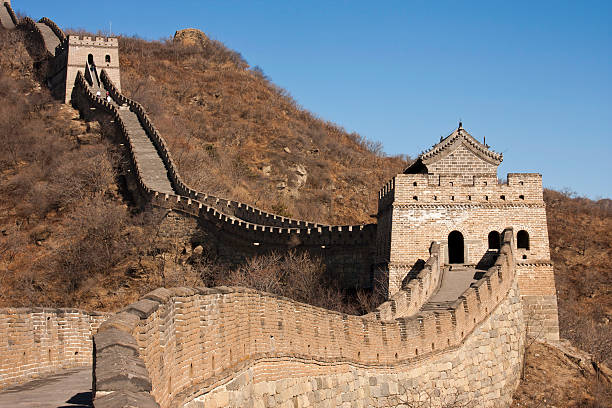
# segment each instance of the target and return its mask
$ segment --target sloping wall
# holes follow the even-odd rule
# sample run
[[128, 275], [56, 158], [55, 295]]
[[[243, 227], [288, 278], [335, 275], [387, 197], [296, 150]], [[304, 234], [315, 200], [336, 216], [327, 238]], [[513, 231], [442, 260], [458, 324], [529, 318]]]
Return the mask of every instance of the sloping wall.
[[[413, 383], [421, 390], [433, 390], [441, 384], [450, 384], [447, 388], [467, 399], [483, 396], [482, 406], [506, 406], [516, 385], [522, 356], [524, 327], [516, 283], [511, 230], [508, 230], [497, 263], [482, 278], [470, 287], [449, 310], [421, 313], [388, 321], [377, 320], [371, 316], [350, 316], [300, 303], [284, 298], [243, 288], [190, 288], [158, 289], [106, 321], [95, 338], [96, 408], [106, 407], [110, 400], [130, 393], [150, 404], [153, 397], [161, 407], [198, 406], [203, 400], [216, 401], [212, 406], [242, 406], [245, 400], [252, 400], [265, 407], [271, 395], [281, 403], [307, 398], [312, 389], [311, 379], [325, 379], [327, 394], [355, 401], [359, 398], [350, 388], [369, 391], [381, 406], [386, 406], [389, 386], [397, 394], [401, 388]], [[315, 401], [314, 406], [325, 406], [328, 402]], [[115, 362], [122, 361], [122, 370], [117, 370]], [[368, 378], [368, 387], [362, 387], [364, 378]]]

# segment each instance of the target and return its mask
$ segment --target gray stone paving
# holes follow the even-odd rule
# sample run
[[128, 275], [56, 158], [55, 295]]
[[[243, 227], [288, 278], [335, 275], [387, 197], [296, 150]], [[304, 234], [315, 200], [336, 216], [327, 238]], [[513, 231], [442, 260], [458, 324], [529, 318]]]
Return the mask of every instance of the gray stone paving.
[[0, 26], [6, 29], [10, 30], [15, 28], [15, 25], [12, 20], [8, 11], [4, 5], [5, 4], [1, 4], [0, 7]]
[[91, 406], [91, 402], [92, 368], [90, 367], [83, 368], [64, 370], [24, 384], [16, 386], [0, 391], [0, 408], [83, 408]]
[[451, 270], [445, 272], [439, 289], [431, 296], [429, 300], [422, 308], [422, 310], [428, 310], [445, 309], [450, 306], [453, 302], [457, 300], [459, 296], [469, 288], [472, 283], [478, 281], [475, 278], [475, 273], [482, 272], [472, 268], [457, 266], [453, 266]]
[[40, 23], [35, 23], [41, 32], [43, 37], [46, 49], [53, 55], [55, 55], [55, 51], [56, 47], [60, 44], [60, 40], [51, 29], [46, 24]]
[[143, 129], [136, 114], [132, 112], [126, 107], [120, 107], [119, 114], [126, 127], [133, 144], [135, 157], [136, 156], [143, 180], [148, 187], [160, 192], [174, 194], [174, 192], [165, 166], [155, 147]]

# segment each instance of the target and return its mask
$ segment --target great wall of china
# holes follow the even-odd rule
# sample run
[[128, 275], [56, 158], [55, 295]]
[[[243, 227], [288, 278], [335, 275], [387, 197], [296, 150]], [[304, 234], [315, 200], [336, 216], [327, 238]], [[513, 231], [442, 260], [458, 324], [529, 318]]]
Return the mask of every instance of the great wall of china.
[[[117, 39], [67, 37], [51, 20], [17, 19], [8, 1], [0, 10], [0, 24], [6, 29], [21, 29], [37, 38], [48, 59], [48, 83], [56, 97], [73, 104], [87, 120], [114, 121], [132, 161], [133, 186], [145, 204], [169, 210], [182, 222], [176, 227], [189, 236], [196, 228], [208, 231], [218, 242], [217, 253], [238, 262], [245, 257], [275, 249], [299, 248], [321, 255], [344, 285], [370, 288], [375, 281], [386, 280], [389, 300], [368, 316], [349, 316], [244, 288], [160, 288], [115, 315], [61, 309], [0, 309], [0, 389], [64, 367], [93, 365], [95, 408], [117, 407], [364, 406], [394, 407], [422, 392], [432, 396], [440, 404], [453, 398], [487, 407], [508, 407], [517, 384], [524, 351], [525, 318], [537, 320], [539, 333], [551, 340], [558, 340], [556, 297], [549, 252], [541, 179], [539, 174], [509, 174], [507, 184], [499, 184], [496, 171], [502, 157], [476, 141], [461, 126], [380, 190], [378, 224], [350, 226], [330, 226], [282, 217], [250, 206], [190, 189], [181, 179], [166, 144], [142, 106], [121, 94]], [[95, 94], [110, 92], [111, 102]]]

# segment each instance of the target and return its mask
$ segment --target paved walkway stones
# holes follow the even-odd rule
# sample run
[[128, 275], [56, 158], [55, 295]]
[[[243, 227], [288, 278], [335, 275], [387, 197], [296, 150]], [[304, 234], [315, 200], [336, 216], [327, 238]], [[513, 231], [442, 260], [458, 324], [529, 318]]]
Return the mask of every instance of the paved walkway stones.
[[91, 388], [92, 384], [92, 367], [84, 367], [82, 368], [64, 370], [29, 382], [0, 391], [0, 408], [85, 408], [91, 406], [92, 398]]

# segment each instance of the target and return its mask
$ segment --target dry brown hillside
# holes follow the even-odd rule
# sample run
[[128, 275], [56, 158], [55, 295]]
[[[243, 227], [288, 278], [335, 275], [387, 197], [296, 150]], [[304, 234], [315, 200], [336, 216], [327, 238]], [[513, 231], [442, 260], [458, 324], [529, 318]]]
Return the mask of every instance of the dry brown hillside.
[[130, 38], [120, 38], [122, 82], [124, 92], [144, 105], [170, 146], [184, 178], [194, 189], [245, 202], [270, 211], [297, 218], [333, 224], [364, 223], [375, 222], [369, 215], [376, 214], [377, 193], [384, 183], [407, 165], [401, 157], [386, 157], [377, 143], [369, 142], [357, 134], [350, 134], [332, 123], [324, 121], [298, 106], [286, 91], [269, 82], [259, 69], [251, 70], [238, 53], [226, 49], [221, 43], [202, 37], [200, 42], [187, 46], [177, 41], [151, 42]]
[[570, 193], [545, 190], [552, 261], [555, 265], [555, 274], [558, 297], [561, 336], [593, 354], [600, 361], [605, 361], [608, 365], [612, 365], [612, 211], [608, 200], [595, 201], [577, 197]]
[[[244, 284], [264, 285], [264, 281], [246, 270], [269, 276], [271, 271], [287, 276], [287, 270], [309, 271], [312, 277], [318, 276], [317, 261], [253, 260], [244, 268], [228, 270], [214, 264], [190, 265], [185, 249], [156, 239], [157, 214], [134, 208], [123, 188], [121, 176], [125, 161], [114, 131], [80, 121], [75, 110], [51, 99], [48, 92], [39, 85], [20, 32], [0, 32], [0, 143], [0, 307], [41, 305], [74, 306], [89, 309], [116, 310], [155, 286], [208, 284], [234, 278]], [[145, 105], [168, 143], [184, 177], [194, 188], [250, 203], [271, 211], [322, 222], [372, 222], [376, 193], [382, 184], [407, 163], [401, 158], [384, 157], [377, 146], [324, 121], [301, 109], [284, 91], [274, 86], [257, 70], [250, 70], [239, 55], [208, 39], [188, 47], [179, 44], [121, 38], [122, 85], [126, 93]], [[547, 189], [546, 197], [551, 249], [557, 283], [561, 335], [609, 365], [612, 352], [612, 233], [611, 200], [594, 201]], [[548, 374], [563, 370], [553, 365], [564, 359], [542, 347], [530, 351], [528, 375], [538, 384], [545, 384]], [[277, 291], [303, 300], [313, 295], [320, 306], [343, 308], [332, 300], [343, 295], [320, 287], [310, 293]], [[592, 397], [595, 391], [584, 394], [572, 391], [571, 387], [587, 387], [580, 382], [568, 382], [566, 391], [575, 407]], [[521, 388], [520, 406], [528, 406], [538, 398], [533, 388]], [[555, 363], [537, 360], [543, 352]], [[576, 370], [567, 366], [568, 376]]]

